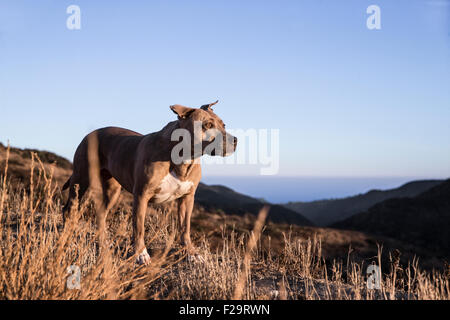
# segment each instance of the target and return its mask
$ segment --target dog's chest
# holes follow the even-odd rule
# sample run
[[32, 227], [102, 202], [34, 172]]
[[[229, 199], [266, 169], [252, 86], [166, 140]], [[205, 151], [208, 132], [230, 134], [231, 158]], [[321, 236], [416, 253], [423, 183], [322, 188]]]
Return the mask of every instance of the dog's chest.
[[161, 203], [171, 201], [181, 197], [185, 195], [190, 192], [193, 186], [193, 182], [189, 181], [182, 181], [177, 177], [175, 173], [169, 172], [163, 179], [160, 184], [158, 190], [153, 199], [153, 203]]

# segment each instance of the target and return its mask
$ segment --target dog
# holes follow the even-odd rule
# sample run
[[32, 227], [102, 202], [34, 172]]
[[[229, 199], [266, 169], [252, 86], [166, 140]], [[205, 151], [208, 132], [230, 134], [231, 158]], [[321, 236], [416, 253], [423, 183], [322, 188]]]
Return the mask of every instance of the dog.
[[[237, 145], [237, 138], [226, 131], [224, 122], [214, 113], [212, 108], [218, 101], [196, 108], [192, 108], [180, 105], [173, 105], [169, 107], [179, 118], [167, 124], [162, 130], [145, 135], [129, 130], [117, 127], [107, 127], [93, 131], [84, 138], [76, 150], [73, 162], [73, 173], [62, 189], [69, 189], [68, 199], [63, 209], [64, 222], [75, 202], [76, 196], [79, 201], [90, 187], [94, 176], [98, 177], [101, 186], [102, 196], [101, 205], [96, 208], [97, 229], [100, 239], [104, 239], [107, 214], [117, 202], [122, 187], [133, 195], [133, 242], [137, 264], [150, 264], [150, 258], [144, 242], [144, 222], [147, 209], [149, 203], [165, 203], [171, 201], [177, 201], [179, 224], [182, 244], [189, 254], [196, 253], [190, 238], [190, 222], [194, 204], [194, 196], [201, 177], [200, 157], [205, 154], [213, 156], [227, 156], [235, 152]], [[180, 147], [180, 142], [173, 138], [184, 136], [191, 138]]]

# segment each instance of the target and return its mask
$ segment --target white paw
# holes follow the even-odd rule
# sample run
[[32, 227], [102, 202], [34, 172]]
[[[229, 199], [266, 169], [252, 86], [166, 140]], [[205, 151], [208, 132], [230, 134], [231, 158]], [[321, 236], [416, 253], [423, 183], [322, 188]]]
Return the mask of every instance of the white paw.
[[150, 256], [147, 251], [145, 247], [144, 250], [138, 255], [136, 259], [136, 263], [140, 265], [147, 265], [149, 264], [151, 259]]
[[202, 255], [198, 254], [191, 254], [187, 255], [187, 261], [191, 263], [202, 263], [202, 264], [206, 262], [205, 258]]
[[270, 299], [278, 299], [279, 295], [279, 291], [277, 290], [271, 290], [270, 293]]

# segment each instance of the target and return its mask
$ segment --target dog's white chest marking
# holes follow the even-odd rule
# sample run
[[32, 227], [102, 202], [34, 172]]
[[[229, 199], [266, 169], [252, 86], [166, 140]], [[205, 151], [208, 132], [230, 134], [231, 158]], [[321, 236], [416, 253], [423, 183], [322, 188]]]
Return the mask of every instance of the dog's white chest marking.
[[175, 199], [179, 198], [185, 195], [190, 192], [193, 186], [193, 182], [189, 181], [182, 181], [177, 177], [175, 173], [171, 171], [164, 177], [159, 186], [159, 191], [154, 197], [154, 203], [161, 203], [171, 201]]

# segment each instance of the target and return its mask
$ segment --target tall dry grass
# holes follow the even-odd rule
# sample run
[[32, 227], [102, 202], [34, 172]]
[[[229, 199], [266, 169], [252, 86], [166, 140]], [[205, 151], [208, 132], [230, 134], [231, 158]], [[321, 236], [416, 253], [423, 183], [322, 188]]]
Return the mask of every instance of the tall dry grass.
[[[89, 196], [81, 204], [78, 210], [77, 205], [63, 227], [61, 208], [61, 199], [58, 186], [53, 183], [52, 172], [46, 172], [43, 163], [33, 153], [30, 177], [30, 190], [16, 190], [6, 182], [7, 172], [6, 168], [0, 192], [2, 196], [0, 223], [0, 298], [5, 299], [132, 299], [149, 297], [148, 286], [159, 277], [170, 264], [177, 261], [167, 253], [171, 249], [170, 242], [164, 251], [154, 258], [151, 266], [136, 266], [131, 254], [131, 244], [129, 238], [129, 220], [119, 213], [119, 218], [114, 227], [115, 237], [113, 241], [109, 240], [108, 247], [100, 252], [95, 233], [96, 229], [92, 219], [92, 205]], [[74, 278], [68, 270], [72, 265], [81, 271], [80, 289], [75, 289], [67, 282]]]
[[[92, 200], [89, 195], [82, 201], [63, 227], [61, 208], [62, 194], [53, 179], [53, 170], [47, 171], [38, 157], [33, 153], [29, 190], [20, 189], [8, 183], [7, 159], [0, 181], [0, 299], [241, 299], [449, 299], [449, 276], [436, 272], [428, 273], [419, 269], [417, 260], [412, 261], [407, 267], [401, 267], [394, 253], [389, 262], [390, 270], [384, 270], [378, 290], [367, 290], [367, 266], [350, 260], [326, 262], [322, 256], [321, 242], [319, 238], [312, 238], [304, 241], [285, 233], [284, 248], [280, 254], [272, 254], [270, 248], [263, 247], [261, 239], [265, 237], [263, 224], [267, 210], [263, 210], [252, 231], [245, 233], [232, 232], [228, 235], [223, 234], [223, 245], [213, 251], [206, 236], [196, 242], [201, 259], [187, 259], [175, 240], [179, 236], [177, 228], [177, 216], [170, 211], [150, 209], [146, 224], [146, 244], [153, 254], [150, 266], [139, 266], [134, 263], [131, 240], [131, 212], [127, 206], [119, 207], [108, 219], [107, 248], [100, 250], [98, 244]], [[75, 287], [73, 270], [81, 271], [80, 288]], [[378, 259], [382, 260], [380, 246]]]

